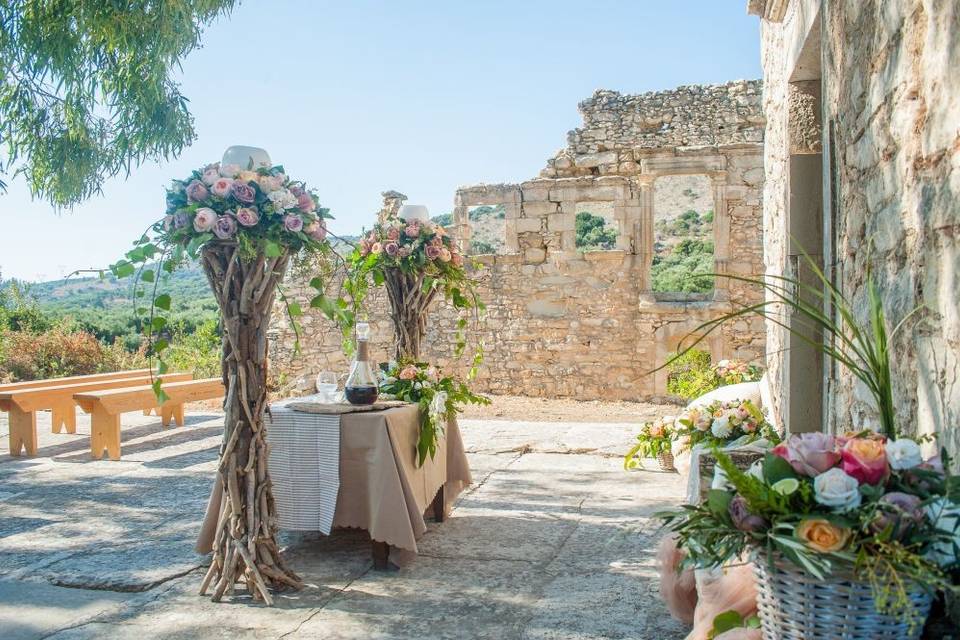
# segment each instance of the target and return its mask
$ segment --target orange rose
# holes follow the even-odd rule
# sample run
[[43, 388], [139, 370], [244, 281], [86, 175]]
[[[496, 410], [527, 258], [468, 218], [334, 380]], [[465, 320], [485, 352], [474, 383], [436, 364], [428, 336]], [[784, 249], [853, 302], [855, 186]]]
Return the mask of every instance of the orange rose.
[[805, 542], [809, 547], [818, 552], [823, 553], [838, 551], [845, 547], [851, 536], [851, 530], [833, 525], [828, 520], [818, 519], [808, 519], [801, 522], [796, 529], [796, 536]]

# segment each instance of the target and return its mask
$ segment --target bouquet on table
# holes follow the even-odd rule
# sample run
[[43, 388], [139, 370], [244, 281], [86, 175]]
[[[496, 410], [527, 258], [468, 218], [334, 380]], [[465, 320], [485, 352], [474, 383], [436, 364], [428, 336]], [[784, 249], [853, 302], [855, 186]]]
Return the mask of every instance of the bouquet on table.
[[818, 432], [794, 435], [771, 450], [747, 471], [740, 470], [724, 452], [714, 449], [726, 485], [712, 490], [704, 504], [684, 506], [681, 511], [660, 514], [687, 553], [687, 566], [718, 567], [752, 550], [757, 553], [757, 562], [771, 564], [780, 558], [820, 580], [835, 574], [852, 574], [857, 580], [870, 585], [877, 611], [920, 622], [927, 613], [916, 610], [916, 590], [953, 590], [948, 572], [957, 568], [960, 551], [960, 485], [939, 456], [923, 460], [919, 443], [905, 436], [892, 441], [869, 430], [836, 437]]
[[490, 404], [490, 399], [473, 393], [464, 382], [453, 376], [445, 376], [439, 368], [426, 363], [412, 362], [390, 363], [382, 372], [379, 387], [382, 394], [419, 405], [421, 422], [419, 439], [417, 444], [418, 464], [422, 465], [428, 454], [432, 459], [436, 453], [439, 438], [443, 435], [445, 422], [460, 412], [464, 404]]
[[699, 445], [703, 448], [715, 447], [739, 446], [753, 443], [764, 439], [774, 443], [778, 441], [778, 435], [761, 410], [752, 402], [747, 400], [722, 401], [718, 400], [704, 406], [692, 406], [677, 418], [675, 425], [675, 436], [680, 450], [691, 449]]
[[624, 457], [624, 469], [633, 469], [642, 466], [642, 458], [657, 458], [664, 470], [673, 470], [672, 447], [672, 442], [674, 431], [674, 418], [670, 416], [665, 416], [654, 421], [646, 421], [636, 437], [637, 442]]
[[754, 364], [750, 364], [742, 360], [730, 359], [724, 359], [716, 363], [712, 368], [713, 373], [720, 382], [722, 386], [754, 381], [759, 380], [762, 376], [763, 372], [762, 368]]

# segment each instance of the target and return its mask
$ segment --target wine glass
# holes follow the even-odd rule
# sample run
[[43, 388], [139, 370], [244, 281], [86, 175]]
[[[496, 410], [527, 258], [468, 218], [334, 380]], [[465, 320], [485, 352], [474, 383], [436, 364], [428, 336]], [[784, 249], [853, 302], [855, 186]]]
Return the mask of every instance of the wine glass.
[[331, 402], [338, 388], [338, 382], [336, 373], [329, 371], [323, 371], [318, 374], [316, 381], [316, 388], [321, 400], [325, 402]]

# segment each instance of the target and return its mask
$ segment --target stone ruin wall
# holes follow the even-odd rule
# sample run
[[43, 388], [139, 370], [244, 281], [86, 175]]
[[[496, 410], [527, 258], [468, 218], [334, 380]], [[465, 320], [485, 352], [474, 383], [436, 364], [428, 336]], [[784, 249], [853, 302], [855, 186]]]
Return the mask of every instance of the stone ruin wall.
[[[705, 174], [710, 178], [715, 213], [714, 236], [717, 271], [744, 275], [762, 273], [762, 131], [759, 81], [741, 81], [718, 86], [693, 86], [632, 97], [602, 90], [580, 105], [585, 125], [569, 134], [569, 146], [552, 157], [539, 177], [519, 184], [477, 185], [456, 191], [453, 231], [467, 249], [470, 241], [469, 209], [479, 205], [505, 205], [505, 254], [478, 256], [479, 294], [488, 308], [477, 326], [471, 323], [469, 342], [483, 342], [486, 357], [478, 378], [478, 389], [493, 393], [582, 399], [639, 400], [666, 395], [666, 372], [650, 373], [696, 325], [738, 304], [759, 300], [758, 294], [721, 278], [710, 298], [651, 292], [650, 267], [653, 254], [653, 188], [657, 176]], [[320, 314], [310, 311], [304, 319], [303, 357], [291, 360], [292, 335], [281, 317], [274, 324], [274, 359], [291, 382], [326, 368], [343, 371], [347, 365], [340, 348], [340, 338]], [[618, 231], [616, 250], [579, 252], [575, 245], [575, 207], [592, 201], [611, 207]], [[762, 322], [744, 320], [726, 327], [704, 343], [715, 359], [734, 357], [760, 361], [765, 351]], [[442, 301], [429, 321], [424, 359], [457, 369], [451, 357], [456, 317]], [[385, 294], [377, 292], [370, 296], [370, 315], [374, 336], [374, 356], [384, 361], [390, 354], [391, 331]], [[306, 287], [292, 285], [291, 292], [307, 299]]]

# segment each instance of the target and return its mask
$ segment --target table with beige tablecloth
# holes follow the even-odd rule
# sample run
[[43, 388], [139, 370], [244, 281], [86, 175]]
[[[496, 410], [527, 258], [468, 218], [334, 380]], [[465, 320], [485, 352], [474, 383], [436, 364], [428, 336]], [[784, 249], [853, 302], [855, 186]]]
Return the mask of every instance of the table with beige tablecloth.
[[[368, 531], [372, 539], [409, 553], [417, 553], [417, 540], [426, 530], [424, 514], [442, 487], [446, 504], [452, 502], [461, 491], [472, 482], [459, 428], [455, 419], [448, 421], [445, 436], [439, 442], [435, 459], [428, 458], [422, 467], [416, 466], [416, 445], [419, 434], [419, 409], [415, 404], [380, 411], [342, 414], [340, 424], [340, 481], [333, 526], [358, 528]], [[197, 552], [204, 553], [211, 551], [217, 516], [220, 510], [222, 492], [218, 479], [214, 484], [197, 545]]]

